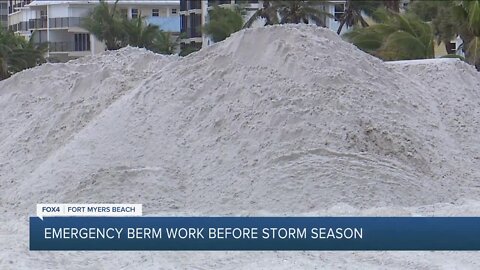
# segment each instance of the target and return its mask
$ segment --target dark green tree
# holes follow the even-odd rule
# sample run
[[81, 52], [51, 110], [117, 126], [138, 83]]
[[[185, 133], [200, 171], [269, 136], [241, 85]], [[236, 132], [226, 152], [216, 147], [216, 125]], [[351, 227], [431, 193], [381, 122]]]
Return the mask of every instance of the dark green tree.
[[480, 0], [458, 1], [423, 1], [417, 0], [411, 5], [410, 12], [417, 14], [420, 18], [431, 22], [438, 43], [443, 42], [447, 44], [458, 36], [463, 40], [462, 48], [465, 53], [465, 57], [466, 61], [476, 66], [480, 71]]
[[0, 80], [6, 79], [15, 73], [30, 68], [37, 66], [45, 61], [44, 55], [47, 47], [44, 45], [39, 45], [34, 43], [32, 38], [28, 41], [23, 37], [16, 35], [11, 31], [4, 30], [3, 28], [0, 28]]
[[124, 30], [124, 23], [125, 17], [121, 15], [117, 8], [118, 0], [117, 0], [111, 9], [109, 5], [105, 0], [99, 0], [99, 4], [94, 9], [85, 19], [83, 24], [85, 28], [99, 40], [104, 42], [108, 50], [116, 50], [126, 46], [127, 40], [128, 38]]
[[260, 18], [265, 19], [265, 25], [282, 24], [292, 23], [295, 24], [313, 22], [320, 26], [325, 26], [325, 21], [326, 17], [333, 17], [331, 14], [321, 9], [322, 4], [327, 1], [319, 0], [312, 1], [310, 0], [286, 1], [277, 0], [279, 1], [264, 1], [263, 7], [253, 14], [251, 18], [246, 23], [244, 27], [251, 27], [256, 20]]
[[454, 1], [424, 1], [416, 0], [410, 5], [409, 12], [417, 15], [418, 17], [427, 22], [430, 22], [438, 45], [443, 42], [447, 48], [448, 44], [457, 36], [458, 21], [454, 17]]
[[401, 14], [385, 10], [378, 11], [375, 17], [379, 19], [378, 23], [365, 28], [355, 28], [343, 36], [348, 40], [364, 51], [385, 60], [398, 60], [425, 59], [434, 57], [434, 36], [431, 28], [429, 24], [424, 22], [412, 14]]
[[333, 17], [331, 14], [321, 9], [321, 6], [325, 1], [318, 0], [314, 1], [305, 0], [303, 1], [275, 1], [272, 6], [278, 13], [280, 17], [280, 23], [282, 24], [291, 23], [295, 24], [304, 23], [309, 23], [310, 20], [317, 24], [317, 25], [325, 27], [326, 17]]
[[84, 21], [84, 27], [100, 40], [105, 42], [107, 50], [116, 50], [128, 45], [147, 49], [157, 53], [168, 54], [174, 53], [178, 40], [173, 38], [170, 33], [166, 33], [154, 25], [147, 24], [144, 17], [139, 16], [130, 20], [119, 12], [117, 7], [119, 0], [116, 0], [112, 8], [105, 0], [99, 0], [99, 3]]
[[237, 7], [230, 8], [226, 7], [215, 6], [214, 8], [209, 11], [209, 22], [205, 25], [204, 29], [205, 33], [211, 37], [214, 42], [218, 42], [224, 40], [232, 34], [242, 29], [243, 25], [243, 18], [241, 14], [241, 10]]
[[157, 53], [162, 54], [175, 54], [180, 41], [180, 37], [175, 37], [169, 32], [164, 31], [160, 31], [157, 35], [150, 49], [151, 50]]
[[382, 3], [378, 1], [351, 0], [347, 0], [345, 4], [345, 9], [343, 14], [340, 19], [340, 25], [337, 31], [338, 34], [340, 34], [345, 26], [350, 27], [355, 26], [368, 27], [369, 25], [363, 16], [372, 16], [375, 10], [376, 10], [380, 7]]
[[121, 42], [127, 44], [131, 46], [143, 48], [151, 48], [160, 30], [158, 26], [145, 23], [145, 19], [139, 16], [130, 20], [127, 19], [123, 20], [123, 28], [125, 40]]
[[399, 13], [400, 11], [400, 5], [401, 1], [399, 0], [382, 0], [383, 3], [386, 9], [393, 12]]
[[272, 5], [273, 1], [265, 0], [264, 2], [263, 0], [262, 8], [261, 8], [254, 13], [245, 24], [243, 28], [248, 28], [252, 26], [254, 22], [258, 20], [259, 19], [264, 19], [265, 21], [265, 26], [268, 25], [272, 25], [277, 24], [279, 23], [278, 12]]
[[458, 22], [458, 33], [463, 41], [463, 48], [465, 53], [465, 57], [468, 63], [476, 66], [477, 70], [480, 70], [480, 0], [458, 1], [454, 8], [454, 17]]

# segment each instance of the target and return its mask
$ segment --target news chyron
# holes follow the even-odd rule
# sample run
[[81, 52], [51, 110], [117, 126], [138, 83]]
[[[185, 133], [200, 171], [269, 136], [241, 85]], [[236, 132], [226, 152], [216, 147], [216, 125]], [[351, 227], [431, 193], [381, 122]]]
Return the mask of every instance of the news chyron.
[[254, 251], [285, 250], [441, 250], [480, 250], [480, 218], [476, 217], [320, 217], [216, 216], [163, 216], [143, 215], [143, 204], [37, 204], [37, 216], [30, 217], [30, 251], [59, 250], [82, 250], [86, 251], [101, 250], [168, 250], [172, 251], [191, 250], [250, 250]]

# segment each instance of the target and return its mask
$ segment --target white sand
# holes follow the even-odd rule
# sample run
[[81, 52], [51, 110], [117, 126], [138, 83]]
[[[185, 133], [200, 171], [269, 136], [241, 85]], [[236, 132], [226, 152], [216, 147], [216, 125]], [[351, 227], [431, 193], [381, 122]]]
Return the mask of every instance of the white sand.
[[48, 64], [16, 75], [0, 84], [0, 214], [0, 269], [101, 269], [314, 269], [318, 268], [415, 269], [480, 269], [479, 252], [28, 252], [28, 216], [34, 214], [35, 203], [112, 203], [143, 203], [146, 214], [165, 215], [304, 215], [480, 216], [480, 74], [471, 67], [455, 59], [384, 63], [343, 42], [335, 33], [314, 27], [299, 25], [269, 27], [239, 32], [229, 39], [185, 58], [159, 56], [139, 49], [129, 48], [63, 64]]

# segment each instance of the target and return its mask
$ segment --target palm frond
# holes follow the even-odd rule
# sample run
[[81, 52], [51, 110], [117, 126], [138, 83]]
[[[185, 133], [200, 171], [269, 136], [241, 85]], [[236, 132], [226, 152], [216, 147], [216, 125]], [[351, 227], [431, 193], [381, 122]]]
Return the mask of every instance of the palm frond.
[[260, 17], [261, 19], [262, 12], [263, 11], [259, 9], [253, 14], [252, 15], [246, 22], [243, 27], [244, 28], [248, 28], [252, 27], [256, 20], [257, 21]]
[[398, 60], [417, 59], [434, 58], [434, 39], [433, 32], [429, 24], [424, 22], [412, 15], [402, 15], [384, 10], [376, 12], [381, 15], [390, 14], [390, 16], [382, 19], [383, 23], [376, 24], [365, 28], [355, 28], [350, 32], [343, 35], [343, 37], [364, 51], [385, 60]]
[[382, 47], [377, 51], [380, 57], [385, 60], [396, 60], [403, 59], [401, 60], [421, 59], [430, 58], [434, 56], [427, 52], [427, 45], [422, 43], [419, 39], [407, 32], [399, 30], [387, 37], [387, 39], [383, 42]]
[[469, 53], [466, 59], [468, 63], [473, 64], [471, 65], [476, 65], [480, 64], [480, 37], [476, 36], [473, 40], [469, 42], [467, 46], [467, 51], [468, 49]]

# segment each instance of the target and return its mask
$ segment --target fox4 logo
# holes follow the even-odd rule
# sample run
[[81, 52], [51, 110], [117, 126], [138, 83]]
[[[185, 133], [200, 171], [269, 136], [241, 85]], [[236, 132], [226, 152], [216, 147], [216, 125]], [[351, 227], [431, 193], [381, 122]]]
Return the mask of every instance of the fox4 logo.
[[43, 206], [42, 208], [42, 212], [53, 213], [60, 213], [60, 207], [56, 206], [56, 207], [47, 206]]

